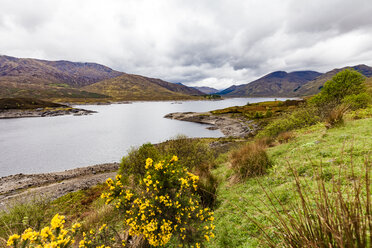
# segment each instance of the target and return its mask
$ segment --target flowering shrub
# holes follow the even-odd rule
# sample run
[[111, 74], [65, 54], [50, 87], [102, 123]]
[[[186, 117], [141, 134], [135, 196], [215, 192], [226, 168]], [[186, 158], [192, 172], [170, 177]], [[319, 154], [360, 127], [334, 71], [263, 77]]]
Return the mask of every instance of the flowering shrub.
[[116, 243], [114, 238], [109, 237], [113, 235], [108, 234], [108, 228], [106, 224], [102, 225], [98, 230], [91, 230], [87, 233], [83, 232], [83, 238], [76, 245], [74, 238], [81, 226], [81, 223], [74, 223], [70, 229], [64, 229], [65, 217], [58, 214], [56, 214], [51, 221], [50, 226], [44, 227], [39, 233], [30, 228], [26, 229], [21, 235], [15, 234], [10, 236], [7, 242], [7, 246], [18, 248], [70, 248], [74, 247], [85, 248], [111, 248], [105, 244], [109, 243], [113, 244], [122, 242], [118, 239]]
[[[112, 244], [113, 245], [115, 245], [112, 247], [117, 247], [121, 246], [121, 242], [120, 238], [116, 239], [115, 239], [109, 231], [107, 224], [104, 224], [97, 230], [90, 229], [89, 232], [83, 232], [83, 237], [80, 241], [79, 244], [79, 248], [110, 248]], [[105, 245], [110, 244], [110, 247]]]
[[106, 204], [113, 203], [118, 209], [124, 213], [126, 221], [125, 222], [129, 227], [129, 235], [134, 236], [143, 236], [151, 246], [163, 246], [169, 242], [173, 236], [183, 244], [192, 245], [196, 247], [200, 247], [204, 240], [209, 241], [209, 239], [214, 237], [213, 212], [208, 208], [204, 208], [200, 206], [200, 197], [196, 194], [199, 177], [191, 173], [185, 168], [177, 162], [178, 158], [175, 155], [169, 162], [162, 161], [154, 163], [152, 159], [148, 158], [144, 166], [145, 170], [145, 176], [140, 181], [136, 191], [132, 191], [124, 186], [122, 182], [122, 178], [120, 174], [116, 175], [116, 180], [108, 179], [106, 182], [110, 188], [110, 192], [102, 194], [102, 198], [106, 199]]
[[63, 248], [71, 247], [75, 242], [73, 238], [81, 225], [78, 223], [74, 224], [70, 230], [64, 229], [65, 217], [57, 214], [51, 220], [50, 226], [45, 227], [39, 232], [35, 231], [31, 228], [26, 229], [21, 235], [15, 234], [11, 235], [8, 240], [7, 245], [15, 248], [20, 247], [24, 248], [28, 247], [37, 248], [52, 248], [56, 247]]

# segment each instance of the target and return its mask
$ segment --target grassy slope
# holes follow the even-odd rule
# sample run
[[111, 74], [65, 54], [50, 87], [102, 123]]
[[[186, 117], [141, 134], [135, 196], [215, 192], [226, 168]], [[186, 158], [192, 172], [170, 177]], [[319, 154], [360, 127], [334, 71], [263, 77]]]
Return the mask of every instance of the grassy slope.
[[[327, 130], [320, 124], [312, 127], [297, 131], [296, 138], [288, 143], [273, 147], [268, 150], [269, 155], [274, 164], [269, 174], [262, 177], [250, 179], [243, 183], [237, 184], [230, 184], [228, 178], [231, 173], [226, 163], [214, 171], [220, 176], [222, 184], [220, 186], [218, 195], [220, 204], [216, 211], [216, 238], [207, 247], [263, 247], [254, 236], [261, 234], [248, 217], [257, 219], [262, 223], [268, 223], [264, 216], [260, 216], [254, 206], [256, 206], [268, 213], [266, 206], [260, 201], [268, 202], [258, 181], [267, 189], [271, 190], [285, 204], [294, 203], [295, 196], [294, 181], [288, 167], [288, 163], [298, 170], [302, 178], [306, 180], [310, 187], [314, 187], [314, 169], [322, 161], [324, 176], [329, 179], [338, 174], [338, 168], [335, 164], [340, 160], [341, 152], [344, 148], [344, 163], [349, 164], [350, 156], [352, 152], [356, 172], [360, 171], [364, 156], [372, 149], [372, 118], [347, 122], [343, 127]], [[350, 173], [350, 167], [342, 167]]]
[[51, 102], [44, 101], [36, 99], [28, 98], [3, 98], [1, 99], [0, 100], [0, 110], [7, 109], [32, 109], [50, 107], [68, 107], [65, 105], [63, 105]]
[[102, 101], [109, 100], [111, 97], [100, 94], [84, 91], [59, 84], [44, 85], [42, 84], [21, 84], [10, 82], [0, 82], [0, 98], [10, 98], [8, 97], [20, 98], [24, 97], [50, 100], [61, 99], [61, 101], [69, 101], [74, 102], [79, 101], [82, 99], [87, 99], [93, 101]]

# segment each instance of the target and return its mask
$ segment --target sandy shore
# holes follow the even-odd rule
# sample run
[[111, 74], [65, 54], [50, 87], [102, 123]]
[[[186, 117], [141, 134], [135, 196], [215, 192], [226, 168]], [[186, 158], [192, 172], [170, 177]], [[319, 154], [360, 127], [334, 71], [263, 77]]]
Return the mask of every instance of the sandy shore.
[[106, 164], [102, 164], [86, 167], [73, 169], [60, 172], [36, 174], [19, 174], [3, 177], [0, 178], [0, 209], [5, 209], [8, 204], [17, 201], [24, 202], [32, 199], [36, 197], [46, 197], [49, 199], [55, 199], [68, 193], [88, 188], [103, 182], [110, 177], [114, 177], [119, 166], [119, 163], [110, 163]]

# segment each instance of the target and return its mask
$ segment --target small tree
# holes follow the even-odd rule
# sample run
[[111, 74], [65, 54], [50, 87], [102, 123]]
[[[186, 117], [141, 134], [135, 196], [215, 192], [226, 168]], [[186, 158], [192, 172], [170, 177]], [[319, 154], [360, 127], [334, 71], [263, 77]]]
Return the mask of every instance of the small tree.
[[364, 83], [365, 77], [357, 71], [353, 70], [346, 69], [338, 73], [330, 80], [325, 83], [320, 93], [313, 97], [310, 102], [311, 102], [319, 106], [330, 104], [335, 106], [341, 103], [343, 99], [347, 96], [353, 95], [357, 95], [363, 92], [365, 92], [366, 88]]

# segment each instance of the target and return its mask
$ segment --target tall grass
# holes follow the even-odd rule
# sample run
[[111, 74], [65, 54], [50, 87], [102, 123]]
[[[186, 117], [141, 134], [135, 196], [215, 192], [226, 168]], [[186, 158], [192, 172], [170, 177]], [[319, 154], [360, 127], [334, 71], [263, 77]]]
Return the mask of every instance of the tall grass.
[[31, 227], [34, 229], [40, 229], [40, 227], [46, 223], [48, 218], [50, 217], [50, 213], [46, 213], [49, 207], [50, 201], [49, 199], [41, 198], [35, 198], [28, 202], [24, 203], [20, 202], [14, 202], [8, 206], [7, 210], [0, 211], [0, 247], [5, 247], [6, 241], [9, 235], [13, 233], [22, 233], [27, 227]]
[[298, 205], [293, 205], [289, 207], [285, 207], [276, 196], [271, 194], [270, 190], [263, 188], [269, 202], [267, 206], [273, 217], [266, 216], [274, 229], [273, 233], [266, 232], [267, 229], [260, 224], [256, 223], [264, 233], [264, 242], [270, 247], [290, 247], [295, 248], [300, 247], [323, 248], [339, 248], [357, 247], [363, 248], [371, 247], [372, 243], [372, 224], [371, 207], [370, 176], [369, 176], [371, 164], [366, 156], [364, 164], [365, 172], [358, 176], [354, 174], [354, 168], [351, 161], [351, 175], [346, 175], [349, 180], [345, 183], [341, 177], [343, 164], [339, 166], [339, 176], [327, 187], [320, 168], [316, 175], [316, 188], [313, 192], [299, 176], [295, 168], [290, 166], [294, 178], [299, 201]]

